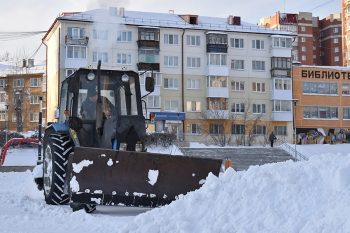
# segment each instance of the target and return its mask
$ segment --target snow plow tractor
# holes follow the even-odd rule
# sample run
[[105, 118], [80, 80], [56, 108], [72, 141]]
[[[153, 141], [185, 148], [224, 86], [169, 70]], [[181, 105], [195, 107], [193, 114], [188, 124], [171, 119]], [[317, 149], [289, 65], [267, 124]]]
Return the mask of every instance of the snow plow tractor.
[[[88, 212], [92, 212], [96, 205], [113, 205], [155, 207], [165, 205], [176, 199], [177, 196], [199, 188], [210, 172], [218, 176], [222, 164], [222, 160], [195, 157], [167, 155], [147, 152], [145, 145], [146, 133], [146, 120], [143, 114], [143, 105], [147, 105], [142, 100], [138, 73], [132, 71], [116, 70], [100, 70], [100, 62], [96, 69], [80, 69], [63, 81], [61, 87], [58, 121], [48, 126], [44, 132], [43, 145], [43, 153], [38, 152], [38, 165], [35, 169], [37, 174], [35, 180], [39, 188], [43, 188], [46, 204], [58, 205], [69, 203], [74, 211], [84, 208]], [[145, 90], [149, 93], [154, 91], [154, 80], [151, 76], [145, 79]]]

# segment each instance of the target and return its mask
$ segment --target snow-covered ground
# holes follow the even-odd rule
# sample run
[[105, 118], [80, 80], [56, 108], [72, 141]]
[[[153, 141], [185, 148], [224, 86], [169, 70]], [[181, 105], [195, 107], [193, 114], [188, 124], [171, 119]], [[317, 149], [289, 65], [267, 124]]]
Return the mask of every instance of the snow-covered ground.
[[[309, 157], [310, 161], [296, 162], [289, 161], [282, 163], [251, 167], [248, 171], [236, 172], [230, 169], [218, 177], [209, 174], [206, 182], [201, 189], [183, 196], [169, 205], [160, 208], [148, 209], [117, 207], [100, 207], [92, 214], [88, 214], [83, 211], [74, 212], [67, 206], [50, 206], [45, 204], [42, 192], [37, 191], [29, 171], [20, 173], [0, 173], [0, 223], [0, 232], [18, 233], [23, 232], [33, 233], [60, 232], [154, 232], [263, 232], [302, 232], [309, 233], [318, 232], [345, 233], [350, 232], [350, 169], [350, 161], [349, 157], [350, 145], [309, 145], [297, 146], [298, 150]], [[36, 154], [33, 149], [26, 152], [20, 150], [14, 151], [8, 156], [9, 160], [18, 154]]]

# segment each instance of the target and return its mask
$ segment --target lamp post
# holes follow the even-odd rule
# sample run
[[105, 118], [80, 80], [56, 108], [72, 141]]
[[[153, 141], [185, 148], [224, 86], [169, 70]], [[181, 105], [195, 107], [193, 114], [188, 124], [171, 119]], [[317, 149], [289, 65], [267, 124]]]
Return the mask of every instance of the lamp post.
[[5, 105], [6, 109], [6, 119], [7, 117], [6, 121], [6, 125], [5, 128], [6, 126], [5, 137], [5, 144], [8, 140], [8, 131], [7, 133], [8, 129], [8, 123], [9, 119], [8, 118], [8, 114], [9, 104], [7, 104]]
[[296, 158], [297, 151], [296, 148], [297, 140], [296, 125], [296, 106], [298, 99], [292, 99], [293, 103], [293, 121], [294, 137], [294, 157]]

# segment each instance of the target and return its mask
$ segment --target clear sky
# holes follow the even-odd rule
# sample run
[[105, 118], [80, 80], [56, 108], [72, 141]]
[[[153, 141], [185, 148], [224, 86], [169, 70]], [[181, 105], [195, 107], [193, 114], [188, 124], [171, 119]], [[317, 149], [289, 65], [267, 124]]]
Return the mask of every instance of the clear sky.
[[[127, 10], [158, 12], [166, 13], [170, 10], [174, 10], [174, 14], [183, 14], [188, 13], [208, 16], [225, 17], [232, 15], [241, 16], [243, 21], [256, 24], [261, 17], [273, 15], [277, 11], [292, 13], [303, 12], [312, 12], [314, 16], [318, 16], [322, 18], [332, 13], [336, 13], [340, 12], [341, 0], [175, 0], [177, 1], [169, 0], [14, 0], [10, 1], [6, 0], [0, 0], [0, 32], [17, 31], [44, 31], [48, 29], [60, 12], [84, 11], [96, 8], [110, 6], [123, 6]], [[7, 50], [12, 56], [23, 57], [31, 57], [41, 42], [42, 35], [26, 39], [6, 41], [0, 41], [0, 58]], [[41, 49], [34, 59], [43, 59], [45, 53], [44, 49]]]

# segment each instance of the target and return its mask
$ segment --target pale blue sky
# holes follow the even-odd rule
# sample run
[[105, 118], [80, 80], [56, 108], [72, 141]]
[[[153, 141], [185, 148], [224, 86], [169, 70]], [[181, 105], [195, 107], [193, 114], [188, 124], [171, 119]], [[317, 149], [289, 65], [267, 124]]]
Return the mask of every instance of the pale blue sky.
[[[102, 7], [109, 5], [116, 6], [124, 6], [126, 10], [158, 12], [166, 13], [170, 10], [174, 10], [175, 14], [183, 14], [188, 13], [209, 16], [226, 17], [229, 15], [234, 15], [241, 16], [243, 21], [256, 24], [261, 17], [273, 15], [277, 11], [295, 13], [303, 11], [312, 12], [314, 16], [318, 16], [322, 18], [332, 13], [340, 12], [340, 8], [341, 0], [214, 0], [178, 0], [174, 1], [166, 0], [14, 0], [10, 1], [6, 0], [0, 0], [0, 32], [13, 31], [35, 31], [48, 30], [54, 20], [60, 12], [69, 11], [82, 11]], [[41, 36], [37, 36], [31, 39], [24, 39], [7, 42], [0, 41], [0, 55], [7, 51], [13, 54], [30, 56], [41, 43]], [[38, 56], [43, 57], [45, 52], [41, 51]]]

